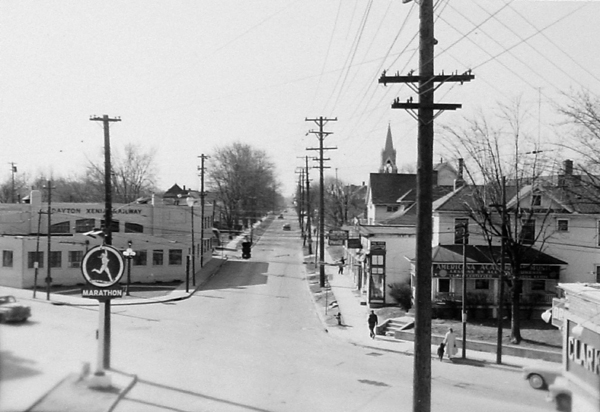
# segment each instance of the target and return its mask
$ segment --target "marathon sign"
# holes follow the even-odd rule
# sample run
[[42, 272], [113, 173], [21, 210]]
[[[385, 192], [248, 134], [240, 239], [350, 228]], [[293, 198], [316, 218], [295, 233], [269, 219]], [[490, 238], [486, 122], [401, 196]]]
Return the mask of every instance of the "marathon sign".
[[109, 288], [105, 288], [91, 287], [82, 288], [82, 297], [87, 298], [91, 298], [101, 300], [116, 298], [123, 298], [123, 288], [120, 286], [113, 286]]

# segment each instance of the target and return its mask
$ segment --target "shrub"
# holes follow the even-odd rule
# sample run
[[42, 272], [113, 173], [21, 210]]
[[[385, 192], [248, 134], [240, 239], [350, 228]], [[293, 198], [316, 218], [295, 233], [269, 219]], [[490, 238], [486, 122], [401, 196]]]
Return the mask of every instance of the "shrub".
[[390, 288], [390, 295], [401, 308], [406, 311], [410, 310], [412, 306], [412, 289], [410, 284], [406, 283], [392, 283], [387, 286]]

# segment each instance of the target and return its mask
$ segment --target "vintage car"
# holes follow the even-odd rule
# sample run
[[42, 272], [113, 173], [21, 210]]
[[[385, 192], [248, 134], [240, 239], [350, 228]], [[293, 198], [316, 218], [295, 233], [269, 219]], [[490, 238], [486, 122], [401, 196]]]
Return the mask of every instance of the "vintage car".
[[0, 323], [9, 322], [15, 322], [26, 321], [31, 315], [31, 310], [29, 306], [24, 305], [17, 303], [15, 297], [10, 295], [5, 296], [0, 296]]
[[561, 376], [561, 365], [553, 365], [537, 364], [523, 367], [523, 375], [524, 379], [528, 380], [531, 387], [535, 389], [541, 389], [548, 388], [552, 384], [553, 384], [557, 377]]

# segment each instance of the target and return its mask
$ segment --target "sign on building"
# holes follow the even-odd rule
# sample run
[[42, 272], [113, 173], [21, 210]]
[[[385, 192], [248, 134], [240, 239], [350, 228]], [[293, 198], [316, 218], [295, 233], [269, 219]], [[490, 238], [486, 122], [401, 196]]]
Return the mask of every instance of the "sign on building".
[[329, 245], [332, 246], [339, 246], [344, 245], [344, 243], [348, 238], [348, 231], [342, 230], [330, 230], [328, 236]]

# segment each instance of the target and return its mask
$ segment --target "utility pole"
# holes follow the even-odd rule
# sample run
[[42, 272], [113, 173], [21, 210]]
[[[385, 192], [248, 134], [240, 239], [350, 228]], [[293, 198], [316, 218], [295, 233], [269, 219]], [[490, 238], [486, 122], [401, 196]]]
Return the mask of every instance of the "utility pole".
[[303, 188], [304, 174], [304, 168], [297, 168], [295, 172], [298, 176], [298, 193], [300, 198], [298, 202], [298, 213], [299, 227], [300, 225], [303, 241], [303, 247], [307, 246], [306, 245], [306, 235], [304, 221], [304, 215], [305, 217], [304, 209], [304, 192]]
[[[47, 181], [48, 198], [47, 219], [47, 275], [45, 280], [46, 282], [46, 288], [47, 300], [50, 300], [50, 292], [52, 280], [51, 273], [51, 212], [51, 200], [52, 188], [51, 181]], [[36, 261], [38, 258], [36, 255]]]
[[323, 162], [331, 159], [323, 159], [323, 151], [337, 149], [337, 147], [323, 147], [324, 138], [333, 132], [325, 132], [323, 129], [326, 124], [330, 121], [337, 121], [337, 118], [331, 119], [325, 118], [321, 117], [313, 119], [305, 118], [305, 121], [314, 121], [319, 127], [319, 131], [309, 131], [309, 133], [313, 133], [317, 135], [319, 142], [319, 148], [307, 148], [307, 150], [319, 150], [320, 185], [319, 232], [319, 238], [320, 240], [319, 247], [320, 287], [325, 287], [325, 273], [324, 266], [325, 262], [324, 233], [324, 184], [323, 171], [324, 167]]
[[[201, 243], [200, 264], [201, 269], [204, 264], [204, 236], [205, 214], [205, 196], [206, 194], [204, 189], [205, 165], [205, 160], [209, 158], [209, 156], [203, 154], [198, 156], [201, 160], [201, 166], [197, 169], [200, 171], [201, 181], [201, 188], [200, 192], [201, 202]], [[194, 271], [193, 284], [195, 287], [195, 273]]]
[[412, 97], [402, 104], [397, 97], [391, 107], [406, 109], [418, 122], [417, 200], [417, 223], [415, 276], [416, 274], [415, 297], [416, 306], [415, 315], [414, 365], [413, 372], [413, 412], [429, 412], [431, 408], [431, 312], [432, 288], [431, 284], [432, 254], [432, 202], [434, 117], [434, 110], [439, 110], [438, 114], [445, 110], [454, 110], [462, 106], [458, 104], [434, 104], [435, 83], [471, 81], [474, 77], [469, 71], [463, 74], [442, 75], [434, 76], [434, 46], [437, 42], [434, 35], [433, 0], [420, 0], [419, 57], [419, 75], [413, 75], [412, 69], [406, 76], [387, 76], [385, 70], [378, 82], [386, 85], [390, 83], [406, 83], [418, 96], [417, 103], [412, 103]]
[[[103, 123], [104, 135], [104, 146], [105, 168], [104, 178], [105, 180], [105, 214], [104, 243], [107, 245], [112, 245], [112, 199], [111, 176], [111, 163], [110, 140], [109, 126], [111, 122], [117, 122], [121, 121], [120, 117], [110, 118], [107, 114], [100, 117], [94, 116], [90, 117], [90, 121], [100, 121]], [[111, 306], [110, 299], [99, 301], [99, 310], [103, 312], [104, 326], [104, 344], [103, 365], [104, 369], [110, 369], [111, 324], [110, 320]]]
[[462, 322], [462, 358], [466, 360], [466, 353], [467, 331], [466, 325], [467, 323], [466, 302], [467, 296], [467, 258], [468, 230], [468, 221], [463, 224], [462, 230], [462, 299], [462, 314], [461, 318]]
[[507, 235], [506, 206], [506, 180], [505, 176], [502, 176], [501, 184], [502, 186], [502, 209], [501, 213], [502, 225], [502, 231], [500, 264], [499, 285], [498, 305], [497, 314], [497, 349], [496, 364], [502, 364], [502, 355], [503, 311], [504, 280], [505, 270], [505, 247]]
[[312, 234], [311, 219], [310, 188], [309, 172], [308, 161], [308, 156], [305, 156], [305, 177], [306, 175], [305, 184], [306, 184], [305, 189], [305, 196], [306, 204], [305, 208], [307, 216], [307, 234], [308, 250], [308, 254], [311, 255], [312, 253]]
[[10, 162], [11, 168], [11, 179], [12, 183], [11, 190], [11, 202], [14, 203], [15, 203], [15, 180], [14, 176], [16, 172], [17, 174], [17, 168], [15, 163], [14, 162]]

